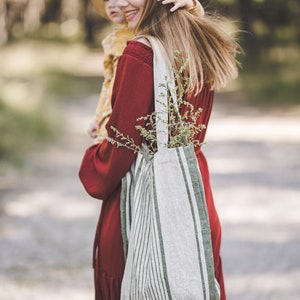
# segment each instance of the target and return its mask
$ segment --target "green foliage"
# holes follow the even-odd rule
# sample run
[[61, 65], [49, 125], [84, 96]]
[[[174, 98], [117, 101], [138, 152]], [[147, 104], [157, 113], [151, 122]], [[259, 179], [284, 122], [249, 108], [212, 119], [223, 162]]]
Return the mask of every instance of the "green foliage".
[[62, 70], [57, 68], [48, 70], [43, 74], [43, 79], [46, 84], [46, 91], [48, 95], [61, 98], [67, 98], [71, 99], [75, 97], [85, 96], [89, 94], [96, 94], [100, 91], [102, 84], [103, 78], [97, 77], [87, 77], [73, 74]]
[[[61, 109], [64, 100], [75, 101], [80, 97], [99, 94], [102, 78], [84, 73], [80, 65], [90, 53], [86, 46], [81, 44], [67, 44], [31, 41], [17, 43], [12, 43], [0, 48], [1, 65], [0, 72], [0, 130], [1, 134], [0, 145], [0, 162], [7, 161], [20, 164], [28, 152], [35, 148], [48, 143], [58, 136], [64, 134], [64, 126], [60, 126], [67, 112]], [[101, 60], [98, 65], [101, 66]]]
[[117, 146], [117, 148], [122, 147], [124, 147], [128, 149], [133, 151], [134, 153], [138, 153], [140, 149], [139, 150], [139, 146], [135, 144], [134, 140], [129, 136], [128, 135], [126, 136], [117, 129], [115, 127], [111, 127], [116, 136], [115, 139], [113, 139], [109, 137], [99, 136], [109, 141], [112, 144]]
[[207, 10], [215, 10], [231, 20], [234, 20], [236, 25], [240, 28], [239, 41], [244, 50], [245, 54], [241, 61], [242, 69], [238, 78], [239, 88], [238, 94], [243, 94], [244, 98], [254, 105], [261, 104], [271, 106], [300, 104], [300, 75], [299, 71], [300, 61], [300, 0], [222, 0], [212, 1], [204, 0], [203, 3], [207, 6]]
[[32, 111], [19, 111], [9, 107], [0, 98], [0, 130], [1, 134], [0, 145], [0, 161], [3, 160], [10, 161], [14, 163], [20, 164], [25, 153], [34, 148], [34, 147], [43, 143], [49, 138], [53, 136], [55, 127], [54, 124], [54, 120], [51, 120], [45, 107], [39, 107]]
[[244, 63], [244, 67], [239, 77], [239, 81], [241, 84], [241, 89], [250, 103], [255, 104], [271, 106], [282, 106], [300, 104], [300, 67], [300, 47], [295, 45], [296, 46], [284, 47], [275, 47], [264, 51], [259, 61], [247, 61]]

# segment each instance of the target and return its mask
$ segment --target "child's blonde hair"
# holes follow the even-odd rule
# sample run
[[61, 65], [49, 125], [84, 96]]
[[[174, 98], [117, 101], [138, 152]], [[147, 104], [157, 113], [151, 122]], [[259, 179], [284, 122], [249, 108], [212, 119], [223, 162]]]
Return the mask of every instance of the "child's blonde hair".
[[217, 89], [226, 85], [228, 80], [237, 76], [237, 66], [236, 55], [239, 49], [238, 45], [234, 38], [227, 34], [223, 31], [219, 22], [207, 15], [201, 17], [193, 14], [184, 9], [181, 9], [175, 12], [170, 12], [170, 6], [161, 4], [159, 1], [145, 1], [145, 6], [140, 20], [135, 29], [136, 34], [150, 35], [159, 38], [164, 46], [169, 57], [177, 69], [181, 67], [175, 59], [176, 54], [174, 50], [180, 51], [183, 60], [187, 62], [187, 66], [185, 70], [184, 77], [188, 77], [190, 81], [188, 88], [188, 92], [194, 91], [199, 92], [202, 88], [204, 84], [208, 84], [211, 88]]

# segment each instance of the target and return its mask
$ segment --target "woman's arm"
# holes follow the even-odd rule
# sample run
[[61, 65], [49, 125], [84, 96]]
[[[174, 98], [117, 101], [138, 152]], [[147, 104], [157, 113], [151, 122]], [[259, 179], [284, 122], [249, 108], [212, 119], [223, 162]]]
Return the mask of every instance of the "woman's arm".
[[[154, 100], [153, 81], [152, 53], [150, 48], [138, 42], [130, 42], [120, 59], [117, 69], [112, 97], [112, 101], [113, 107], [111, 116], [106, 127], [109, 138], [116, 139], [116, 135], [111, 128], [111, 125], [124, 135], [133, 139], [136, 145], [140, 145], [142, 139], [138, 130], [134, 129], [137, 124], [137, 118], [147, 115], [153, 111], [153, 98]], [[118, 147], [105, 140], [103, 142], [92, 146], [88, 148], [82, 160], [79, 175], [80, 179], [86, 190], [92, 197], [103, 200], [107, 200], [110, 196], [120, 185], [122, 178], [130, 168], [136, 156], [134, 152], [124, 147]], [[148, 61], [144, 61], [147, 54], [149, 57]]]

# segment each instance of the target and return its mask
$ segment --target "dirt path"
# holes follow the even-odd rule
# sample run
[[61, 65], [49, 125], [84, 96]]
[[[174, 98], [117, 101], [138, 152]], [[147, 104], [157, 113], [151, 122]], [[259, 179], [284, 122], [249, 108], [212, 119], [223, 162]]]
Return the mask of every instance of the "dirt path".
[[[232, 109], [231, 104], [219, 102], [215, 108], [207, 135], [207, 143], [204, 147], [210, 166], [215, 200], [223, 226], [223, 246], [222, 251], [227, 288], [228, 300], [295, 300], [300, 298], [300, 239], [299, 234], [300, 224], [299, 211], [300, 189], [300, 113], [296, 111], [287, 113], [275, 112], [266, 114], [253, 109], [243, 107]], [[66, 124], [66, 133], [58, 142], [36, 153], [32, 153], [22, 174], [12, 174], [5, 179], [6, 191], [0, 189], [0, 241], [1, 245], [0, 258], [0, 299], [7, 300], [54, 300], [82, 300], [93, 299], [93, 284], [91, 264], [92, 244], [100, 203], [86, 195], [77, 177], [78, 167], [84, 150], [90, 141], [85, 134], [85, 129], [96, 105], [97, 95], [86, 99], [64, 102], [67, 117]]]
[[96, 95], [89, 98], [62, 102], [62, 107], [66, 112], [65, 132], [58, 142], [30, 155], [25, 168], [22, 174], [11, 174], [10, 188], [1, 197], [0, 237], [1, 241], [0, 264], [0, 299], [7, 300], [21, 299], [36, 300], [45, 299], [70, 300], [93, 299], [93, 281], [91, 265], [92, 244], [100, 203], [91, 199], [83, 190], [78, 178], [78, 169], [85, 147], [91, 142], [85, 133], [86, 128], [97, 101]]
[[296, 110], [291, 114], [275, 112], [266, 114], [255, 109], [242, 107], [237, 110], [230, 110], [229, 105], [216, 106], [207, 140], [206, 153], [210, 165], [215, 198], [223, 227], [223, 258], [225, 275], [229, 300], [277, 300], [286, 299], [293, 300], [300, 299], [300, 238], [299, 234], [300, 226], [299, 210], [300, 186], [300, 112]]

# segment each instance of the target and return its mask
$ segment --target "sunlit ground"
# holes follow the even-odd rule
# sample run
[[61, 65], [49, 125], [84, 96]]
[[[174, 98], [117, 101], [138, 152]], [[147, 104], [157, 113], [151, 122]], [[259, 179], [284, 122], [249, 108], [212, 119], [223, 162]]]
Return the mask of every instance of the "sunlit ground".
[[249, 107], [235, 107], [226, 103], [221, 104], [222, 96], [215, 108], [207, 138], [207, 143], [204, 147], [210, 164], [214, 194], [223, 227], [223, 261], [229, 299], [235, 300], [246, 299], [258, 300], [263, 299], [299, 299], [300, 289], [298, 283], [300, 279], [300, 259], [298, 254], [300, 249], [299, 231], [300, 227], [299, 210], [300, 188], [300, 111], [296, 108], [289, 112], [270, 112]]
[[[20, 110], [25, 100], [30, 104], [31, 91], [37, 90], [37, 99], [51, 103], [50, 117], [61, 119], [57, 138], [41, 147], [37, 146], [25, 155], [26, 159], [22, 170], [6, 169], [0, 173], [0, 299], [9, 300], [71, 299], [78, 300], [93, 299], [92, 246], [100, 203], [86, 195], [78, 179], [77, 173], [84, 150], [91, 142], [86, 134], [87, 125], [93, 115], [97, 101], [97, 86], [90, 90], [92, 77], [101, 73], [101, 54], [88, 51], [80, 46], [75, 46], [73, 51], [63, 46], [38, 48], [26, 44], [23, 49], [10, 48], [19, 63], [14, 62], [8, 51], [0, 58], [5, 67], [1, 68], [1, 82], [5, 87], [6, 92], [14, 101], [8, 104]], [[203, 148], [209, 163], [215, 200], [223, 227], [223, 237], [222, 252], [228, 300], [298, 300], [300, 293], [300, 242], [299, 233], [300, 227], [299, 210], [300, 188], [300, 107], [268, 109], [250, 106], [236, 99], [237, 94], [231, 91], [224, 94], [218, 94], [207, 135], [206, 143]], [[48, 68], [78, 74], [74, 85], [69, 77], [59, 77], [61, 82], [50, 85], [59, 89], [60, 93], [50, 92], [48, 84], [41, 75], [47, 73]], [[32, 85], [25, 84], [26, 88], [12, 89], [19, 77], [22, 85], [28, 80]], [[75, 93], [66, 94], [66, 89], [74, 89]], [[81, 81], [87, 81], [88, 89], [82, 85]]]

